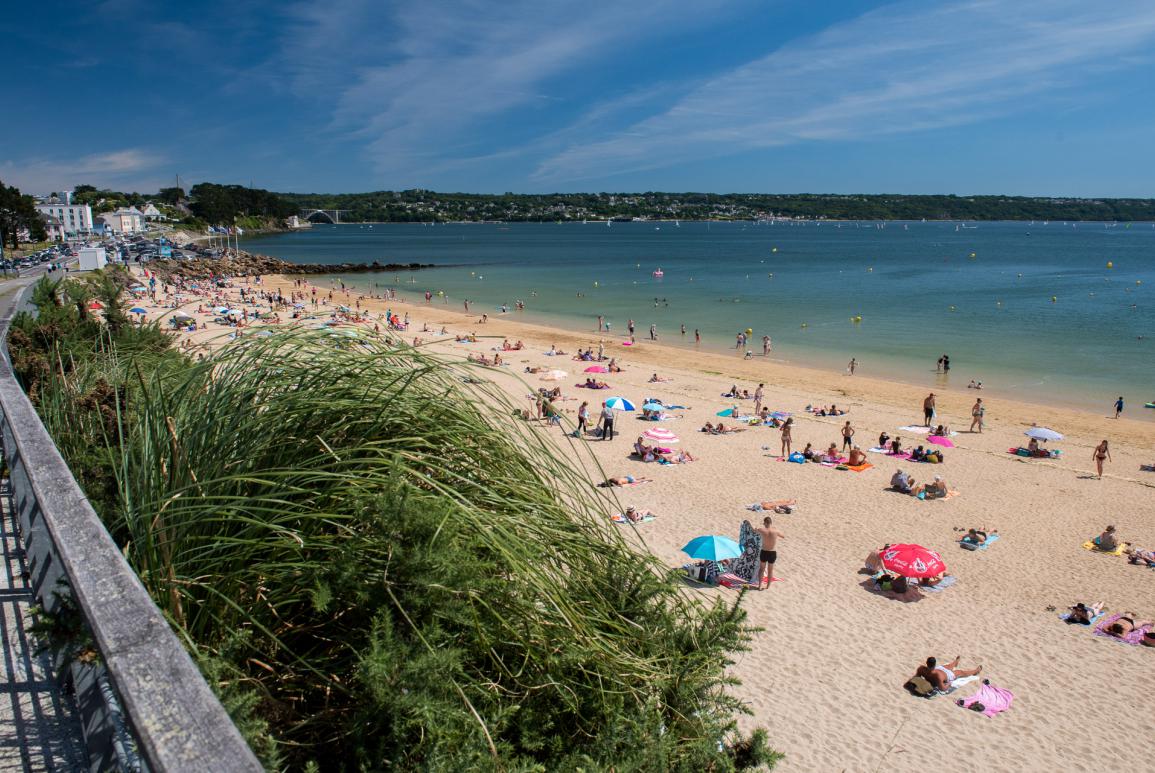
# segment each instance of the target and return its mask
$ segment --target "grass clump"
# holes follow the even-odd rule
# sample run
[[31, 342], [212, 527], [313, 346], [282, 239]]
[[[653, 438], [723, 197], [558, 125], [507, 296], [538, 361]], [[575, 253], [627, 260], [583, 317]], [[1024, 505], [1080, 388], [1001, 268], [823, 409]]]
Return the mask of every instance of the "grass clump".
[[[745, 707], [730, 695], [726, 667], [752, 634], [739, 603], [704, 605], [685, 596], [653, 557], [635, 554], [604, 516], [609, 503], [525, 423], [516, 421], [504, 396], [457, 365], [385, 340], [340, 344], [313, 331], [239, 340], [203, 363], [190, 363], [167, 349], [127, 344], [104, 329], [84, 348], [75, 329], [45, 337], [38, 329], [42, 319], [22, 321], [21, 357], [51, 363], [37, 375], [40, 410], [67, 459], [82, 458], [106, 474], [97, 505], [111, 532], [157, 603], [184, 637], [258, 753], [270, 768], [488, 770], [731, 770], [774, 765], [764, 732], [740, 737], [735, 720]], [[106, 383], [112, 401], [78, 399]]]

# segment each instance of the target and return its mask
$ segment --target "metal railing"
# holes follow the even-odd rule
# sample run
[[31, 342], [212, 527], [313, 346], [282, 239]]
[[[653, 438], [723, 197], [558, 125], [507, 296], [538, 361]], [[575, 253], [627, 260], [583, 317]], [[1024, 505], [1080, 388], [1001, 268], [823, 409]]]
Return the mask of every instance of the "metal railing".
[[70, 598], [91, 634], [96, 657], [83, 664], [66, 655], [60, 664], [77, 697], [92, 770], [197, 771], [228, 773], [263, 769], [206, 681], [93, 510], [12, 371], [7, 349], [8, 326], [27, 289], [0, 313], [0, 431], [16, 515], [37, 603], [50, 617]]

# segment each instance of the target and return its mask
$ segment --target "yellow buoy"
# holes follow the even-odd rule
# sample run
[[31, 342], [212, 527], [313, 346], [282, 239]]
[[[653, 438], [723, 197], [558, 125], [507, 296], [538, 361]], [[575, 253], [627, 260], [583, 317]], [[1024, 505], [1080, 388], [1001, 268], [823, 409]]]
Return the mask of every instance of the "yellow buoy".
[[976, 254], [977, 253], [974, 252], [970, 253], [970, 258], [976, 258]]
[[808, 324], [806, 323], [802, 323], [801, 326], [803, 328], [807, 328], [808, 326]]
[[867, 272], [873, 272], [873, 267], [868, 267], [867, 270]]
[[772, 253], [775, 253], [779, 250], [777, 249], [779, 248], [775, 247], [773, 248], [772, 249]]
[[953, 305], [952, 304], [949, 308], [950, 311], [952, 312], [956, 311], [956, 307]]
[[1113, 262], [1109, 260], [1106, 264], [1106, 268], [1111, 269], [1113, 269]]
[[599, 284], [596, 280], [593, 284], [593, 285], [595, 288], [599, 286]]
[[745, 332], [747, 336], [748, 336], [752, 335], [753, 331], [752, 329], [748, 328], [747, 328]]

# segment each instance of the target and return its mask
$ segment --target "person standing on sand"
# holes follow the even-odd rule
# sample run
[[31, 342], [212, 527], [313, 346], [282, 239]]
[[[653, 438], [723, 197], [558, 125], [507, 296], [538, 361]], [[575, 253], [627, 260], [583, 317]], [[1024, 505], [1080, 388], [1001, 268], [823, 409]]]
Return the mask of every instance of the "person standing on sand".
[[631, 341], [635, 331], [635, 323], [632, 318], [628, 320], [627, 326]]
[[582, 438], [588, 429], [588, 420], [589, 416], [588, 401], [583, 401], [579, 407], [577, 414], [578, 418], [577, 428], [574, 435]]
[[613, 409], [608, 406], [603, 400], [600, 420], [603, 430], [602, 440], [612, 440], [614, 432], [614, 424]]
[[983, 432], [985, 409], [982, 398], [977, 398], [976, 402], [972, 408], [972, 423], [969, 431], [973, 433], [977, 424], [979, 434]]
[[759, 590], [763, 589], [763, 578], [765, 578], [765, 585], [768, 589], [774, 580], [773, 573], [777, 557], [776, 544], [778, 539], [784, 536], [780, 531], [773, 527], [771, 517], [767, 516], [763, 522], [763, 527], [753, 529], [755, 533], [759, 534], [762, 540], [762, 546], [760, 552], [760, 561], [758, 583]]
[[1108, 441], [1105, 438], [1095, 449], [1093, 453], [1093, 459], [1096, 464], [1098, 478], [1101, 479], [1103, 472], [1103, 465], [1105, 460], [1112, 461], [1108, 445]]
[[924, 401], [923, 406], [925, 426], [930, 426], [935, 415], [936, 402], [935, 399], [935, 395], [932, 391]]
[[756, 415], [760, 412], [764, 395], [764, 384], [760, 383], [754, 393], [754, 414]]
[[[788, 417], [781, 427], [781, 449], [782, 447], [781, 457], [787, 457], [791, 451], [791, 443], [792, 439], [791, 435], [793, 423], [793, 417]], [[736, 416], [736, 410], [734, 415]]]
[[650, 328], [649, 334], [650, 340], [655, 341], [657, 340], [656, 325], [657, 324], [651, 323]]
[[1119, 396], [1117, 400], [1114, 405], [1115, 409], [1115, 419], [1119, 418], [1124, 409], [1124, 400], [1123, 396]]
[[842, 430], [843, 442], [842, 447], [844, 450], [848, 448], [853, 448], [852, 439], [856, 431], [852, 427], [850, 421], [846, 421]]
[[597, 361], [604, 361], [604, 341], [600, 340], [599, 339]]
[[857, 364], [856, 359], [852, 358], [847, 367], [848, 373], [849, 375], [853, 376], [855, 372]]

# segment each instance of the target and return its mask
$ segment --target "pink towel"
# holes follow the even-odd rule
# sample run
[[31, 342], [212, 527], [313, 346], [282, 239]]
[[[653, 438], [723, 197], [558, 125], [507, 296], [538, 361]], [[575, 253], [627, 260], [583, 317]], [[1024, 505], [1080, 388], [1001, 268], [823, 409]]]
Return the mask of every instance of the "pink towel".
[[1122, 616], [1119, 614], [1113, 614], [1100, 622], [1093, 631], [1094, 635], [1111, 639], [1115, 641], [1120, 642], [1134, 646], [1138, 646], [1143, 641], [1144, 635], [1151, 628], [1148, 626], [1143, 626], [1131, 631], [1131, 632], [1122, 638], [1106, 632], [1107, 628]]
[[982, 714], [991, 717], [1009, 709], [1013, 700], [1013, 694], [1008, 690], [984, 683], [976, 694], [959, 702], [965, 708], [970, 708], [973, 703], [980, 703], [983, 707]]

